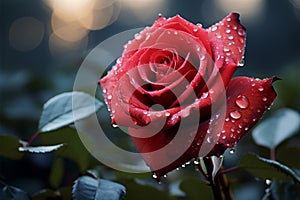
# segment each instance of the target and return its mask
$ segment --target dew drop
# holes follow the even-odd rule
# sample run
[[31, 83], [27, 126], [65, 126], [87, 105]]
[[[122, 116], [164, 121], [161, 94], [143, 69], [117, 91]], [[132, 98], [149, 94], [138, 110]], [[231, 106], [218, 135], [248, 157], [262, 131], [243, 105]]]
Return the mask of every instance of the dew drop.
[[267, 97], [263, 97], [262, 100], [262, 101], [266, 102], [267, 101]]
[[212, 90], [211, 88], [209, 91], [210, 94], [213, 94], [214, 92], [213, 88]]
[[249, 105], [249, 101], [247, 97], [243, 95], [240, 95], [237, 97], [235, 102], [238, 107], [242, 109], [246, 109]]
[[259, 86], [258, 89], [258, 91], [262, 92], [264, 89], [262, 86]]
[[231, 50], [229, 48], [225, 47], [224, 46], [224, 50], [223, 48], [224, 52], [229, 52]]
[[170, 116], [170, 114], [171, 113], [167, 112], [165, 114], [166, 117]]
[[213, 26], [211, 30], [212, 30], [213, 33], [215, 31], [219, 28], [217, 26]]
[[229, 35], [228, 38], [229, 40], [233, 40], [235, 38], [231, 35]]
[[244, 29], [240, 28], [238, 31], [238, 35], [242, 37], [245, 36], [246, 33]]
[[178, 35], [178, 32], [176, 31], [175, 30], [174, 35]]
[[207, 98], [208, 96], [208, 92], [206, 92], [202, 94], [202, 98]]
[[231, 21], [231, 18], [230, 17], [228, 18], [227, 19], [228, 22]]
[[265, 181], [266, 185], [269, 185], [273, 182], [269, 179], [266, 179]]
[[158, 13], [158, 17], [162, 17], [162, 13]]
[[166, 174], [162, 177], [167, 178], [167, 175]]
[[104, 87], [103, 92], [104, 95], [105, 93], [106, 95], [107, 91]]
[[231, 149], [230, 149], [229, 153], [232, 154], [236, 153], [235, 152], [235, 149], [233, 148]]
[[146, 41], [150, 39], [150, 34], [148, 34], [145, 39]]
[[244, 129], [245, 131], [249, 131], [247, 130], [250, 128], [246, 127]]
[[227, 122], [231, 119], [228, 118], [226, 118], [225, 121]]
[[152, 176], [155, 180], [156, 179], [158, 178], [156, 174], [154, 172]]
[[215, 36], [219, 39], [221, 39], [222, 36], [220, 35]]
[[136, 36], [134, 36], [136, 40], [140, 40], [141, 39], [141, 35], [138, 33], [136, 34], [134, 35]]
[[195, 32], [199, 31], [198, 30], [198, 28], [196, 27], [192, 30]]
[[226, 139], [226, 135], [223, 135], [222, 138], [224, 141]]
[[177, 171], [179, 171], [179, 168], [176, 168]]
[[238, 64], [239, 67], [243, 67], [245, 63], [244, 59], [242, 59]]
[[107, 98], [109, 100], [113, 99], [112, 98], [112, 95], [108, 95]]
[[232, 31], [230, 29], [225, 29], [227, 30], [224, 32], [229, 33]]
[[119, 126], [116, 124], [112, 124], [112, 127], [117, 128]]
[[239, 111], [236, 110], [236, 111], [231, 112], [230, 115], [233, 119], [237, 119], [241, 118], [241, 113], [240, 115]]
[[199, 160], [197, 159], [192, 162], [196, 165], [200, 164]]
[[212, 142], [212, 136], [208, 136], [207, 138], [207, 142], [210, 143]]
[[223, 130], [220, 132], [224, 134], [224, 133], [227, 131]]

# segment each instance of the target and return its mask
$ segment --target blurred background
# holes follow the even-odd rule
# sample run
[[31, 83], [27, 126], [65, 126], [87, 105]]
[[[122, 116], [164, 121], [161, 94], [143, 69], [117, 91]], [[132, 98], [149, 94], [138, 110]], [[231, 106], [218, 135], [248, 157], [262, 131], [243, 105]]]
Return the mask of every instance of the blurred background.
[[[62, 92], [71, 91], [73, 86], [76, 73], [86, 55], [96, 46], [104, 40], [120, 32], [133, 28], [150, 26], [161, 12], [162, 16], [171, 17], [178, 14], [194, 23], [202, 23], [204, 27], [208, 27], [220, 20], [232, 11], [240, 13], [242, 22], [247, 29], [247, 42], [245, 58], [245, 66], [237, 71], [236, 75], [244, 75], [262, 78], [276, 75], [284, 80], [276, 83], [275, 87], [279, 95], [272, 109], [283, 107], [290, 107], [300, 111], [300, 85], [298, 81], [300, 73], [300, 0], [275, 1], [265, 0], [197, 0], [184, 1], [178, 0], [33, 0], [29, 1], [17, 0], [0, 0], [0, 32], [1, 36], [0, 71], [0, 134], [12, 134], [27, 141], [36, 130], [43, 103], [52, 97]], [[21, 179], [18, 183], [28, 181], [25, 176], [32, 176], [32, 186], [26, 189], [30, 192], [45, 186], [35, 172], [39, 171], [38, 176], [46, 177], [49, 172], [51, 158], [39, 155], [35, 155], [22, 162], [29, 171], [15, 175], [9, 168], [16, 165], [14, 161], [0, 160], [0, 176], [12, 177], [17, 176]]]

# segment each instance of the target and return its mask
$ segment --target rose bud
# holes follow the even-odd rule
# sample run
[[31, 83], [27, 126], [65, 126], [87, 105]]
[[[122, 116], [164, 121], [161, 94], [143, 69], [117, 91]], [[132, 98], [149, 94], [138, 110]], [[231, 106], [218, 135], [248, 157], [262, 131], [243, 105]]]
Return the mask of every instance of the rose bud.
[[239, 21], [239, 14], [232, 13], [219, 22], [206, 30], [199, 24], [193, 24], [178, 16], [166, 19], [160, 15], [153, 25], [136, 34], [134, 39], [127, 44], [121, 57], [117, 60], [116, 64], [100, 82], [106, 102], [110, 110], [113, 124], [128, 127], [128, 131], [138, 150], [147, 164], [159, 179], [161, 176], [195, 158], [213, 155], [221, 156], [227, 148], [232, 148], [257, 122], [276, 97], [272, 84], [277, 78], [271, 78], [262, 80], [245, 77], [231, 78], [238, 67], [243, 66], [243, 59], [246, 31]]

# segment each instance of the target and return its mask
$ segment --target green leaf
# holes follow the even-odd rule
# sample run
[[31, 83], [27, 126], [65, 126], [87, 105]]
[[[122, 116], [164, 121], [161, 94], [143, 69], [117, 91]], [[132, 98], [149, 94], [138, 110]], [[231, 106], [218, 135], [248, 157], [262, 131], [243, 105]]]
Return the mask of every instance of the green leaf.
[[52, 145], [56, 144], [61, 143], [65, 144], [64, 148], [58, 149], [57, 151], [53, 152], [63, 158], [67, 158], [76, 162], [80, 168], [81, 172], [84, 172], [87, 168], [89, 164], [90, 155], [86, 149], [83, 145], [77, 133], [76, 129], [70, 128], [71, 127], [67, 127], [54, 131], [45, 133], [40, 135], [40, 144], [43, 145]]
[[276, 161], [263, 158], [258, 156], [254, 154], [248, 154], [242, 158], [240, 162], [239, 167], [247, 171], [253, 175], [253, 176], [258, 177], [262, 179], [274, 179], [272, 178], [279, 179], [291, 179], [295, 181], [300, 182], [300, 178], [293, 170], [286, 166]]
[[16, 160], [20, 159], [23, 157], [24, 153], [18, 151], [18, 148], [21, 146], [20, 143], [19, 139], [17, 137], [9, 135], [0, 135], [0, 156], [3, 157]]
[[60, 185], [63, 179], [64, 173], [64, 164], [62, 159], [60, 158], [56, 158], [52, 166], [51, 171], [49, 177], [49, 182], [52, 188], [58, 188]]
[[300, 126], [300, 116], [297, 112], [290, 109], [281, 109], [276, 112], [269, 118], [265, 120], [256, 127], [253, 131], [252, 135], [255, 142], [257, 144], [271, 149], [277, 147], [280, 143], [294, 135], [296, 133]]
[[73, 199], [76, 200], [120, 200], [124, 198], [125, 196], [126, 190], [125, 192], [125, 187], [120, 184], [110, 181], [102, 179], [95, 179], [91, 177], [87, 176], [82, 176], [76, 180], [73, 186], [72, 195]]
[[285, 181], [273, 180], [269, 188], [266, 189], [265, 194], [263, 198], [263, 200], [299, 200], [299, 196], [295, 183], [291, 181]]
[[44, 105], [42, 114], [39, 123], [39, 132], [45, 132], [52, 131], [57, 129], [68, 125], [76, 121], [84, 118], [96, 112], [103, 104], [103, 103], [91, 96], [85, 93], [81, 92], [74, 91], [74, 92], [63, 93], [54, 97], [47, 101]]
[[7, 200], [29, 200], [29, 197], [27, 193], [20, 189], [12, 186], [6, 186], [1, 190], [0, 191], [0, 199]]
[[23, 147], [19, 147], [18, 150], [22, 152], [27, 152], [25, 151], [32, 153], [47, 153], [58, 150], [59, 149], [65, 145], [61, 144], [56, 144], [58, 145], [44, 146], [40, 146], [32, 147], [34, 146]]
[[210, 186], [209, 186], [202, 181], [198, 179], [186, 179], [182, 181], [179, 187], [185, 193], [189, 200], [208, 199], [214, 199], [214, 197]]

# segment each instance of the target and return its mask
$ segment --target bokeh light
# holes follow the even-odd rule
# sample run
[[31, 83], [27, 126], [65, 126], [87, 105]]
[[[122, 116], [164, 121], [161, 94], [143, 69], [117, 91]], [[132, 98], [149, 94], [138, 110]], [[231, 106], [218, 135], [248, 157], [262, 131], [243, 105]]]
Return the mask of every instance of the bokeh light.
[[124, 16], [126, 17], [119, 19], [126, 24], [130, 24], [132, 20], [135, 24], [137, 21], [144, 22], [151, 18], [153, 19], [153, 16], [157, 16], [157, 14], [163, 12], [168, 2], [167, 0], [139, 0], [141, 1], [133, 0], [122, 0], [122, 5], [123, 10], [127, 13], [131, 13], [128, 15]]
[[39, 20], [32, 17], [23, 17], [14, 21], [11, 26], [9, 32], [9, 41], [11, 46], [17, 50], [22, 51], [29, 51], [37, 47], [41, 42], [43, 38], [45, 32], [45, 28], [42, 22], [39, 21]]
[[224, 13], [229, 13], [233, 11], [239, 12], [243, 17], [243, 19], [250, 20], [256, 19], [256, 18], [260, 17], [265, 6], [265, 0], [225, 0], [227, 1], [221, 0], [216, 0], [216, 6], [220, 8]]
[[[82, 44], [87, 44], [88, 36], [89, 31], [102, 29], [106, 27], [112, 23], [118, 18], [120, 11], [120, 0], [45, 0], [44, 2], [50, 7], [52, 12], [51, 19], [51, 24], [52, 34], [49, 39], [49, 44], [50, 52], [61, 52], [61, 49], [55, 50], [55, 48], [69, 49], [78, 47], [82, 48]], [[58, 41], [62, 42], [60, 45]]]

